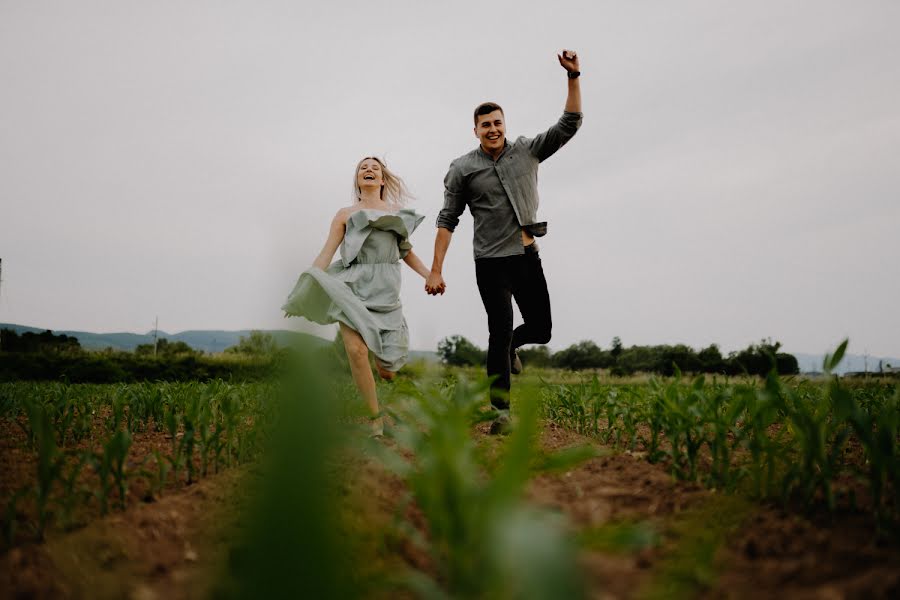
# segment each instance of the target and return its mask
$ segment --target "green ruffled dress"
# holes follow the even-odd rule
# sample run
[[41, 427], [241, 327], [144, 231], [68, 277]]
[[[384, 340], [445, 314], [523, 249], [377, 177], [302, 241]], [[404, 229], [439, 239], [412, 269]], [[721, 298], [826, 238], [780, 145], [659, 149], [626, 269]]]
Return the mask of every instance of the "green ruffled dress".
[[290, 316], [300, 316], [320, 324], [343, 323], [359, 333], [386, 370], [397, 371], [407, 362], [409, 348], [408, 331], [400, 300], [401, 274], [400, 260], [406, 256], [412, 247], [408, 238], [425, 217], [410, 209], [400, 209], [397, 213], [373, 209], [361, 209], [351, 214], [346, 223], [345, 235], [340, 248], [340, 258], [324, 270], [313, 266], [302, 273], [282, 309]]

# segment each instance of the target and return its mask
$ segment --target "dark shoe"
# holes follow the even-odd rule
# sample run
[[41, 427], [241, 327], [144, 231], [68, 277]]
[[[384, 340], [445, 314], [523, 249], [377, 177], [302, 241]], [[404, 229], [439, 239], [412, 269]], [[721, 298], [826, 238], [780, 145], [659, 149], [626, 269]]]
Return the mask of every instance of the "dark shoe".
[[490, 435], [506, 435], [510, 433], [512, 429], [512, 425], [508, 410], [500, 410], [497, 418], [492, 423], [490, 429]]
[[514, 349], [511, 353], [510, 360], [510, 370], [512, 374], [519, 374], [523, 371], [523, 366], [521, 360], [519, 356], [518, 349]]

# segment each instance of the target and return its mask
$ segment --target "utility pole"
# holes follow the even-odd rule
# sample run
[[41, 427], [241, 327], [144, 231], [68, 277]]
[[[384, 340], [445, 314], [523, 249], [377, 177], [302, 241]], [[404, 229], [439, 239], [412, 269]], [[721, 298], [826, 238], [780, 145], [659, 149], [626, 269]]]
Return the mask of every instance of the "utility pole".
[[154, 338], [154, 359], [157, 355], [158, 343], [158, 315], [155, 320], [154, 331], [153, 340]]

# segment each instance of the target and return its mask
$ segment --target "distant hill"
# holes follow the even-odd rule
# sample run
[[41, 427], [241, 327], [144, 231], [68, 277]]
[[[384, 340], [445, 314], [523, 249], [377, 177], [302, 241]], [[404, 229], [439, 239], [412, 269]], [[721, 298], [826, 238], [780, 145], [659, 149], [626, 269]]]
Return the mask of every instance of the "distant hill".
[[[173, 342], [182, 341], [195, 349], [210, 353], [220, 353], [229, 347], [237, 345], [242, 337], [249, 337], [252, 330], [190, 330], [174, 334], [158, 331], [158, 339], [167, 339]], [[153, 343], [153, 332], [139, 334], [126, 332], [105, 334], [79, 331], [61, 330], [54, 330], [54, 334], [63, 334], [77, 338], [82, 348], [89, 350], [102, 350], [108, 348], [123, 351], [133, 351], [137, 345]], [[314, 345], [328, 346], [333, 341], [309, 334], [286, 330], [258, 330], [273, 335], [280, 346], [288, 346], [299, 341], [305, 341]], [[20, 335], [25, 332], [40, 333], [47, 329], [0, 322], [0, 329], [10, 329]], [[438, 362], [437, 352], [411, 350], [410, 360], [425, 360], [429, 362]]]
[[[196, 350], [212, 353], [219, 353], [231, 346], [237, 345], [242, 337], [249, 337], [251, 330], [226, 331], [222, 330], [193, 330], [172, 334], [161, 331], [157, 332], [159, 339], [167, 339], [171, 341], [183, 341]], [[133, 351], [137, 345], [153, 343], [153, 331], [143, 334], [125, 332], [104, 334], [80, 331], [54, 330], [55, 334], [63, 334], [77, 338], [83, 349], [91, 350], [102, 350], [108, 348], [124, 351]], [[326, 345], [332, 342], [313, 335], [285, 330], [259, 330], [272, 334], [280, 345], [287, 346], [298, 340], [305, 340], [317, 345]], [[40, 333], [47, 329], [0, 322], [0, 328], [10, 329], [19, 334], [27, 332]]]
[[437, 352], [430, 351], [410, 350], [409, 357], [409, 361], [413, 361], [422, 360], [429, 363], [436, 363], [441, 361]]
[[[835, 372], [841, 375], [848, 372], [862, 372], [867, 371], [871, 373], [878, 372], [880, 360], [885, 368], [889, 365], [900, 368], [900, 358], [856, 355], [857, 354], [846, 354]], [[825, 354], [813, 354], [793, 353], [797, 360], [801, 373], [821, 372]]]
[[[159, 331], [159, 338], [174, 341], [183, 341], [193, 348], [210, 353], [219, 353], [231, 346], [237, 345], [242, 337], [248, 337], [252, 330], [190, 330], [174, 334]], [[117, 350], [133, 351], [136, 346], [153, 342], [152, 331], [144, 334], [126, 332], [104, 334], [80, 331], [54, 330], [55, 334], [63, 334], [76, 337], [83, 348], [90, 350], [100, 350], [110, 347]], [[878, 372], [879, 361], [886, 365], [900, 366], [900, 358], [871, 356], [867, 358], [861, 355], [847, 354], [836, 371], [839, 374], [865, 371], [867, 362], [869, 372]], [[287, 346], [297, 340], [306, 340], [316, 344], [326, 345], [333, 342], [314, 335], [286, 330], [260, 330], [272, 334], [280, 345]], [[821, 371], [825, 354], [791, 353], [796, 357], [801, 373]], [[0, 322], [0, 328], [10, 329], [19, 334], [26, 332], [41, 333], [47, 329]], [[410, 360], [425, 360], [429, 362], [439, 361], [436, 351], [411, 350]]]

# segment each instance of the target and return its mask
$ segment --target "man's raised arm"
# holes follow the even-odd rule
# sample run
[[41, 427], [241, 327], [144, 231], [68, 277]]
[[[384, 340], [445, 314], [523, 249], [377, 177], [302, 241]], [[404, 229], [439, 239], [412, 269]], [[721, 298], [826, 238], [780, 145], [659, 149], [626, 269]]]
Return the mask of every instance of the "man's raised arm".
[[537, 135], [529, 141], [530, 152], [541, 162], [550, 157], [573, 137], [580, 127], [582, 122], [580, 80], [578, 76], [580, 74], [578, 56], [574, 51], [564, 50], [558, 57], [560, 64], [566, 70], [568, 91], [564, 111], [558, 122], [551, 126], [548, 130]]
[[567, 72], [568, 92], [565, 107], [566, 112], [581, 113], [580, 70], [578, 57], [576, 51], [564, 50], [558, 56], [560, 64]]

